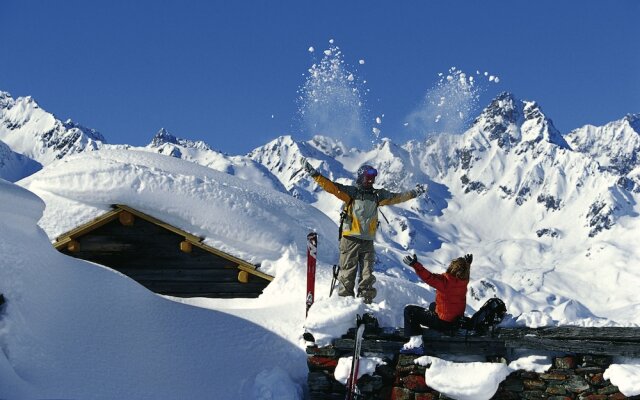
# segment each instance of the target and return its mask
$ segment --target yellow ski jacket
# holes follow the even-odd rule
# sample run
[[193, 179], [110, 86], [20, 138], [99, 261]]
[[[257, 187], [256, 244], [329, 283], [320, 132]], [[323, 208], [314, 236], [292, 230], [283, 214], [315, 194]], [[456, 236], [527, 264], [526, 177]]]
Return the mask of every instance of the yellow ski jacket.
[[378, 225], [378, 207], [400, 203], [411, 199], [417, 197], [418, 193], [415, 189], [401, 193], [396, 193], [383, 189], [365, 189], [361, 187], [348, 185], [343, 185], [332, 181], [320, 174], [312, 177], [326, 192], [332, 194], [344, 202], [341, 210], [346, 213], [342, 234], [343, 236], [356, 238], [364, 240], [374, 240]]

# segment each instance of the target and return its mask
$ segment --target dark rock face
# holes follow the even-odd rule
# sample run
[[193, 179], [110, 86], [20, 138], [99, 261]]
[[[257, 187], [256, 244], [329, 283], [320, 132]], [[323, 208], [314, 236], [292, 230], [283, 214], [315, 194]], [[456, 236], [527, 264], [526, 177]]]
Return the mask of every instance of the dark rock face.
[[589, 237], [593, 237], [604, 229], [610, 229], [614, 225], [613, 214], [616, 207], [611, 207], [603, 201], [597, 201], [592, 203], [587, 214], [588, 227], [590, 227]]
[[478, 181], [471, 181], [468, 177], [467, 175], [463, 175], [460, 179], [462, 184], [465, 189], [465, 193], [468, 193], [473, 191], [479, 193], [485, 192], [487, 189], [485, 185], [482, 182]]
[[551, 195], [546, 195], [540, 194], [537, 199], [537, 202], [543, 204], [547, 210], [559, 210], [561, 206], [561, 201], [553, 196]]
[[553, 238], [558, 237], [559, 233], [556, 229], [552, 228], [544, 228], [536, 231], [536, 235], [539, 237], [547, 236]]
[[192, 148], [202, 150], [209, 150], [214, 151], [212, 148], [202, 141], [194, 141], [186, 139], [177, 138], [177, 137], [169, 133], [165, 128], [161, 128], [158, 132], [152, 139], [149, 146], [157, 148], [169, 144], [177, 145], [182, 146], [186, 148]]
[[493, 100], [490, 104], [474, 122], [475, 125], [484, 122], [482, 130], [487, 133], [490, 140], [496, 142], [499, 147], [508, 151], [514, 144], [518, 143], [519, 139], [510, 134], [509, 129], [511, 125], [516, 125], [523, 120], [522, 110], [517, 107], [517, 101], [512, 94], [503, 92]]

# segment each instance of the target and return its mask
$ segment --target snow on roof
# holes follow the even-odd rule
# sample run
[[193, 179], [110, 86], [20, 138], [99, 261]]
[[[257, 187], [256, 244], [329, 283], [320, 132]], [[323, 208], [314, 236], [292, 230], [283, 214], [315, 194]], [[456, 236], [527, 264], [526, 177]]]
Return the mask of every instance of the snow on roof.
[[[335, 223], [317, 209], [290, 196], [190, 162], [148, 152], [127, 150], [102, 150], [68, 157], [21, 181], [20, 184], [45, 200], [47, 206], [39, 223], [51, 240], [63, 233], [91, 220], [109, 210], [112, 204], [125, 204], [204, 239], [204, 243], [253, 263], [260, 263], [268, 269], [271, 261], [279, 260], [286, 251], [295, 254], [305, 254], [306, 236], [312, 229], [322, 237], [334, 237], [337, 231]], [[326, 256], [335, 256], [335, 250], [322, 252]], [[273, 275], [278, 272], [263, 270]]]
[[170, 301], [147, 290], [132, 280], [107, 268], [56, 252], [36, 223], [46, 207], [40, 198], [20, 187], [0, 179], [0, 291], [7, 298], [0, 315], [0, 398], [155, 398], [160, 399], [211, 398], [212, 394], [222, 399], [255, 399], [264, 391], [272, 391], [277, 398], [301, 398], [301, 388], [298, 383], [306, 378], [306, 355], [297, 345], [264, 327], [225, 312], [198, 308]]

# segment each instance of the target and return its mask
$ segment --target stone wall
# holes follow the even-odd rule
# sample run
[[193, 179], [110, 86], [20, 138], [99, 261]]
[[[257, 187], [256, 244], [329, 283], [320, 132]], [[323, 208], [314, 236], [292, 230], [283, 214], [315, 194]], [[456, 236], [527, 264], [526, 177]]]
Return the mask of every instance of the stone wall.
[[[569, 400], [575, 399], [584, 400], [627, 399], [610, 381], [604, 379], [603, 373], [611, 363], [611, 357], [604, 356], [574, 355], [554, 358], [552, 368], [543, 373], [516, 371], [509, 375], [501, 384], [493, 399], [503, 400], [530, 399]], [[401, 341], [379, 347], [386, 352], [373, 354], [365, 352], [365, 356], [379, 356], [388, 364], [379, 366], [373, 375], [364, 375], [358, 383], [363, 399], [423, 400], [448, 399], [448, 397], [430, 388], [425, 380], [425, 367], [417, 365], [413, 361], [419, 356], [398, 354], [387, 350], [400, 347]], [[321, 348], [313, 346], [307, 347], [309, 373], [308, 380], [309, 398], [313, 400], [328, 399], [345, 399], [345, 387], [333, 378], [333, 373], [340, 357], [347, 357], [351, 355], [345, 347], [332, 345]], [[640, 400], [640, 395], [631, 398]]]

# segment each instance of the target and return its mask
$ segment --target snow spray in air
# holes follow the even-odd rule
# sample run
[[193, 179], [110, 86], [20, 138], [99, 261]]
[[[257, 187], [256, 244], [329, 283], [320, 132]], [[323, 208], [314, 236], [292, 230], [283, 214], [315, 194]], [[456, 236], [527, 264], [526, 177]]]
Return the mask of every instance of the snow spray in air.
[[498, 83], [500, 79], [485, 72], [476, 71], [475, 76], [466, 73], [452, 66], [446, 73], [440, 73], [438, 82], [432, 88], [428, 90], [421, 105], [407, 117], [406, 125], [411, 133], [415, 136], [420, 136], [424, 135], [428, 138], [441, 133], [461, 134], [469, 127], [477, 113], [480, 96], [486, 86], [486, 82]]
[[[322, 59], [311, 66], [308, 70], [304, 84], [298, 91], [298, 112], [300, 119], [301, 129], [307, 138], [316, 135], [326, 136], [337, 139], [350, 146], [356, 146], [371, 142], [371, 138], [367, 135], [365, 127], [365, 113], [363, 94], [367, 91], [363, 88], [364, 82], [360, 82], [355, 75], [344, 62], [343, 54], [339, 47], [331, 39], [329, 48], [323, 51]], [[310, 47], [308, 52], [315, 54], [314, 48]]]

